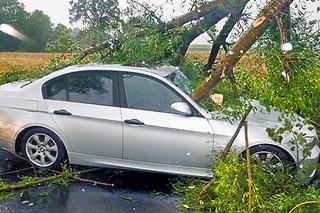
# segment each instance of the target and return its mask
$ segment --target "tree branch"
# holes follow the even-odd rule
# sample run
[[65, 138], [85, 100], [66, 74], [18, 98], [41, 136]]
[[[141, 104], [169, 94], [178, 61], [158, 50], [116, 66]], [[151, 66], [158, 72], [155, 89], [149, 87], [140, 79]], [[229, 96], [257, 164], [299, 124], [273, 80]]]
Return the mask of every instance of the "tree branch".
[[228, 12], [221, 10], [218, 9], [214, 11], [216, 12], [204, 17], [202, 17], [204, 18], [191, 26], [183, 32], [181, 38], [180, 45], [177, 51], [177, 55], [176, 64], [179, 65], [184, 57], [186, 53], [191, 42], [201, 34], [209, 29], [217, 23], [223, 18], [228, 15]]
[[[226, 146], [223, 151], [220, 157], [220, 160], [223, 161], [224, 161], [230, 151], [231, 148], [239, 133], [247, 118], [247, 117], [252, 109], [252, 106], [250, 105], [246, 112], [240, 121], [237, 128], [235, 132]], [[212, 178], [202, 189], [200, 192], [200, 197], [204, 197], [208, 192], [211, 186], [215, 184], [216, 180], [215, 178]]]
[[[241, 3], [246, 0], [216, 0], [214, 1], [209, 2], [206, 4], [202, 5], [199, 7], [185, 14], [175, 18], [170, 21], [164, 26], [166, 30], [175, 28], [181, 26], [194, 20], [196, 20], [213, 13], [216, 13], [215, 10], [222, 10], [229, 11], [236, 7], [237, 5]], [[161, 25], [157, 26], [159, 27], [163, 26]]]
[[208, 60], [208, 61], [205, 67], [205, 71], [209, 70], [212, 66], [214, 63], [220, 49], [220, 46], [224, 44], [228, 36], [237, 22], [240, 20], [241, 16], [246, 4], [242, 4], [241, 6], [240, 4], [238, 10], [235, 11], [230, 14], [230, 16], [227, 21], [218, 35], [213, 41], [213, 42], [210, 54]]
[[225, 55], [222, 59], [219, 64], [213, 66], [212, 71], [209, 77], [199, 85], [191, 95], [191, 96], [194, 101], [198, 101], [202, 99], [211, 89], [217, 85], [221, 78], [221, 75], [227, 70], [235, 65], [240, 59], [242, 54], [247, 52], [251, 47], [262, 35], [268, 28], [271, 21], [274, 16], [280, 12], [285, 10], [291, 4], [293, 0], [274, 0], [269, 3], [259, 15], [256, 20], [252, 23], [250, 27], [238, 41], [233, 47], [231, 52]]
[[130, 0], [135, 4], [136, 4], [142, 8], [146, 11], [154, 18], [155, 18], [160, 25], [165, 25], [165, 22], [161, 20], [161, 18], [160, 17], [156, 15], [155, 11], [153, 11], [147, 7], [148, 6], [142, 4], [139, 2], [135, 0]]
[[[238, 0], [238, 4], [234, 5], [234, 1], [231, 5], [224, 5], [220, 7], [212, 8], [212, 9], [211, 13], [206, 16], [205, 16], [199, 21], [184, 32], [183, 32], [180, 46], [177, 52], [176, 66], [177, 65], [179, 65], [184, 57], [186, 53], [191, 42], [204, 32], [209, 30], [210, 28], [216, 24], [222, 19], [232, 13], [236, 14], [240, 16], [238, 20], [236, 20], [236, 22], [240, 19], [242, 12], [249, 0]], [[230, 31], [231, 31], [233, 26], [229, 26], [231, 27]], [[226, 37], [227, 37], [229, 33], [227, 33]]]
[[245, 137], [246, 155], [247, 175], [248, 177], [248, 212], [251, 213], [252, 213], [253, 197], [253, 176], [252, 165], [250, 157], [250, 152], [248, 134], [248, 123], [246, 120], [244, 124], [245, 133]]

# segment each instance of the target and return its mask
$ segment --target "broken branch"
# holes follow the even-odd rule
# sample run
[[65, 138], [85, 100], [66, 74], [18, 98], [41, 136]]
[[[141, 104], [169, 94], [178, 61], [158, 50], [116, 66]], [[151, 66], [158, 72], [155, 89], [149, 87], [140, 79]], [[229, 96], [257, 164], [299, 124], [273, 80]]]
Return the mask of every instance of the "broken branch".
[[33, 167], [30, 167], [21, 169], [13, 171], [12, 171], [1, 173], [0, 172], [0, 176], [4, 176], [8, 175], [15, 174], [25, 171], [27, 171], [33, 169]]
[[[175, 28], [179, 26], [181, 26], [194, 20], [200, 19], [202, 17], [206, 16], [210, 14], [216, 14], [216, 10], [220, 10], [229, 11], [233, 10], [237, 5], [242, 3], [244, 1], [248, 1], [246, 0], [235, 0], [237, 1], [231, 0], [216, 0], [207, 3], [198, 7], [191, 11], [185, 14], [175, 18], [170, 21], [165, 25], [165, 29], [167, 30]], [[161, 25], [157, 26], [160, 27]]]
[[295, 209], [296, 210], [297, 208], [301, 208], [300, 207], [312, 204], [315, 205], [320, 205], [320, 201], [307, 201], [309, 202], [304, 202], [297, 205], [289, 211], [289, 213], [293, 213]]
[[215, 61], [219, 51], [222, 44], [224, 44], [228, 36], [235, 25], [240, 19], [242, 15], [243, 10], [244, 10], [246, 4], [241, 4], [243, 5], [239, 5], [239, 8], [230, 14], [230, 16], [220, 32], [216, 38], [214, 38], [211, 36], [210, 36], [213, 40], [213, 42], [210, 54], [208, 60], [208, 61], [205, 67], [205, 71], [209, 70], [211, 68]]
[[250, 152], [248, 134], [248, 124], [246, 120], [244, 124], [245, 133], [245, 137], [246, 155], [247, 170], [248, 182], [248, 212], [251, 213], [252, 213], [253, 197], [253, 179], [252, 166], [250, 156]]
[[[220, 160], [223, 161], [224, 161], [227, 156], [228, 152], [229, 153], [232, 146], [240, 131], [245, 122], [246, 119], [250, 112], [252, 108], [251, 104], [250, 106], [246, 112], [245, 114], [240, 121], [238, 126], [235, 132], [226, 146], [220, 157]], [[202, 189], [200, 192], [200, 197], [204, 197], [208, 192], [211, 186], [215, 184], [215, 178], [212, 178]]]
[[109, 187], [114, 187], [114, 184], [106, 183], [98, 181], [87, 179], [82, 178], [75, 176], [71, 176], [72, 179], [76, 180], [81, 182], [90, 183], [94, 185], [99, 185]]
[[234, 67], [240, 59], [242, 54], [247, 52], [251, 47], [263, 34], [267, 30], [272, 19], [280, 11], [284, 11], [291, 4], [293, 0], [274, 0], [269, 3], [252, 24], [251, 26], [236, 43], [232, 49], [232, 51], [224, 56], [219, 64], [213, 66], [210, 76], [197, 87], [191, 95], [191, 96], [194, 101], [198, 101], [202, 99], [211, 89], [217, 85], [220, 80], [224, 70], [227, 70], [228, 67]]

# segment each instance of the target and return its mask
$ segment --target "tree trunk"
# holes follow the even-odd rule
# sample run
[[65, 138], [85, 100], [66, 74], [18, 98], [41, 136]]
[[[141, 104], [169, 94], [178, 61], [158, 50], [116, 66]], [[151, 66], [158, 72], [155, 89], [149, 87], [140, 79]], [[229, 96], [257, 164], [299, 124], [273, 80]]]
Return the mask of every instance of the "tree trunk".
[[200, 19], [202, 17], [206, 16], [210, 14], [215, 14], [217, 9], [218, 10], [222, 10], [229, 11], [233, 10], [233, 8], [237, 7], [238, 4], [242, 4], [243, 1], [248, 1], [246, 0], [216, 0], [209, 2], [185, 14], [175, 18], [168, 22], [165, 26], [161, 25], [158, 25], [158, 27], [163, 27], [167, 30], [175, 28], [179, 26], [181, 26], [194, 20]]
[[244, 9], [246, 4], [244, 4], [239, 6], [238, 10], [230, 14], [230, 16], [225, 24], [219, 34], [213, 42], [213, 43], [210, 54], [208, 60], [208, 61], [205, 67], [205, 71], [209, 70], [212, 66], [214, 63], [220, 49], [221, 45], [223, 45], [225, 42], [228, 36], [235, 25], [240, 19], [242, 15], [242, 13]]
[[282, 16], [283, 25], [284, 29], [285, 39], [286, 37], [286, 42], [292, 41], [291, 40], [292, 27], [291, 18], [291, 12], [290, 7], [289, 7]]
[[206, 31], [216, 24], [222, 19], [228, 15], [229, 13], [223, 10], [215, 10], [215, 13], [208, 15], [189, 28], [184, 31], [181, 36], [181, 40], [180, 45], [177, 51], [176, 65], [179, 65], [182, 61], [188, 49], [191, 42], [204, 32]]
[[274, 0], [269, 3], [259, 15], [255, 21], [251, 25], [251, 26], [244, 34], [233, 47], [231, 52], [225, 55], [219, 64], [213, 66], [210, 76], [198, 86], [195, 90], [191, 95], [193, 100], [198, 101], [202, 99], [211, 89], [217, 85], [225, 71], [233, 67], [240, 59], [242, 54], [247, 52], [250, 48], [262, 35], [266, 31], [269, 26], [270, 22], [273, 21], [274, 16], [284, 11], [291, 4], [293, 0]]
[[[213, 11], [197, 23], [192, 26], [182, 34], [181, 44], [177, 52], [176, 66], [177, 65], [179, 65], [183, 59], [186, 53], [191, 42], [204, 32], [208, 30], [222, 19], [230, 14], [236, 14], [240, 13], [238, 21], [240, 18], [243, 10], [245, 6], [249, 0], [238, 0], [239, 4], [234, 5], [234, 1], [233, 3], [228, 3], [229, 5], [225, 5], [211, 10]], [[231, 28], [235, 25], [229, 27], [231, 27]], [[228, 0], [226, 3], [227, 4]]]

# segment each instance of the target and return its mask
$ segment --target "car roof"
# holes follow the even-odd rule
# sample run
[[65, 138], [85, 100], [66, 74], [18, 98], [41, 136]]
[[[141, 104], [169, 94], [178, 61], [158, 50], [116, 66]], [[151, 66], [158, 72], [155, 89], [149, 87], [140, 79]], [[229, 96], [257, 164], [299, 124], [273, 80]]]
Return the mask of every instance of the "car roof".
[[60, 71], [65, 72], [67, 72], [65, 73], [76, 71], [95, 69], [108, 70], [124, 72], [126, 71], [135, 72], [143, 72], [156, 74], [163, 77], [167, 77], [178, 70], [180, 68], [169, 65], [167, 65], [155, 68], [135, 67], [129, 66], [125, 66], [117, 64], [85, 64], [83, 65], [76, 65], [67, 67]]

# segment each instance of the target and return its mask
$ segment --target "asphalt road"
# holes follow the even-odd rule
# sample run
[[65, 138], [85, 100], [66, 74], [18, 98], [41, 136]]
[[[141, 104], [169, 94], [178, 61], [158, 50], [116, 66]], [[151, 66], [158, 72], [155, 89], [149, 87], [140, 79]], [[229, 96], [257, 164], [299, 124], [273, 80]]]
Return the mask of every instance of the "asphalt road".
[[[52, 213], [57, 212], [82, 212], [92, 212], [96, 213], [103, 212], [173, 212], [179, 212], [176, 208], [176, 203], [177, 197], [171, 195], [171, 186], [170, 181], [174, 176], [163, 175], [139, 172], [104, 169], [82, 176], [82, 177], [115, 184], [114, 188], [107, 188], [85, 183], [72, 182], [66, 187], [54, 184], [27, 189], [23, 191], [18, 191], [9, 199], [0, 203], [0, 212], [48, 212]], [[13, 171], [29, 165], [5, 152], [0, 150], [0, 173], [4, 172]], [[9, 181], [14, 181], [18, 179], [17, 175], [0, 176], [0, 178]], [[32, 170], [28, 173], [18, 174], [21, 175], [32, 175]]]

